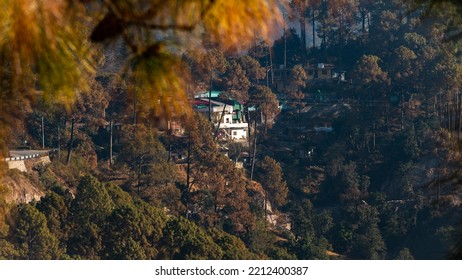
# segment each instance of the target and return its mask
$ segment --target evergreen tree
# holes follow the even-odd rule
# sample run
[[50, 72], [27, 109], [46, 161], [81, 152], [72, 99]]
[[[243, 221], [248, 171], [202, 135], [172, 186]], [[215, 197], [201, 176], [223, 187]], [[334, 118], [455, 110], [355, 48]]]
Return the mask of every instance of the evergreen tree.
[[287, 184], [284, 180], [283, 177], [282, 169], [279, 163], [270, 157], [266, 156], [263, 160], [258, 162], [257, 167], [257, 181], [261, 183], [266, 192], [265, 196], [266, 196], [269, 201], [274, 208], [278, 208], [286, 204], [288, 191]]
[[173, 218], [168, 221], [163, 232], [163, 237], [160, 242], [162, 249], [162, 258], [171, 259], [195, 260], [202, 259], [223, 259], [223, 251], [204, 230], [195, 224], [181, 217], [177, 219]]
[[44, 260], [60, 259], [63, 253], [63, 252], [59, 247], [59, 241], [50, 231], [47, 226], [47, 221], [45, 215], [39, 212], [34, 205], [24, 204], [26, 205], [19, 205], [17, 211], [17, 221], [15, 226], [12, 230], [12, 235], [19, 254], [19, 259]]
[[99, 259], [103, 245], [102, 230], [104, 226], [106, 218], [110, 215], [114, 208], [114, 204], [109, 195], [105, 187], [95, 178], [91, 176], [84, 176], [77, 187], [77, 194], [70, 207], [70, 222], [71, 228], [68, 243], [68, 254], [78, 256], [85, 259]]

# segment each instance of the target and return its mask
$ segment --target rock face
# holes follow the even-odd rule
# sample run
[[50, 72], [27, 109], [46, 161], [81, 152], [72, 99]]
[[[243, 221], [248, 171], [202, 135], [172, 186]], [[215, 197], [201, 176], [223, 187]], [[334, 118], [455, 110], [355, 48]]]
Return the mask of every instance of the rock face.
[[28, 203], [34, 200], [39, 201], [41, 197], [45, 195], [44, 191], [35, 183], [24, 173], [15, 171], [11, 173], [3, 179], [3, 184], [8, 187], [9, 191], [6, 195], [6, 199], [7, 203]]
[[9, 203], [28, 203], [34, 200], [39, 201], [45, 194], [37, 180], [34, 180], [33, 168], [50, 163], [50, 159], [47, 155], [43, 157], [16, 161], [8, 161], [7, 163], [10, 170], [9, 174], [5, 177], [2, 183], [8, 187], [9, 191], [6, 195], [6, 201]]
[[10, 169], [16, 169], [22, 172], [27, 172], [26, 166], [25, 165], [25, 161], [23, 160], [19, 160], [21, 161], [9, 161], [7, 162], [9, 170]]
[[[23, 155], [21, 158], [22, 160], [7, 160], [6, 162], [8, 166], [8, 169], [18, 169], [19, 171], [26, 172], [31, 172], [33, 167], [37, 165], [46, 164], [51, 163], [49, 155], [41, 156], [37, 155], [24, 157]], [[18, 158], [20, 157], [16, 157], [16, 159]]]

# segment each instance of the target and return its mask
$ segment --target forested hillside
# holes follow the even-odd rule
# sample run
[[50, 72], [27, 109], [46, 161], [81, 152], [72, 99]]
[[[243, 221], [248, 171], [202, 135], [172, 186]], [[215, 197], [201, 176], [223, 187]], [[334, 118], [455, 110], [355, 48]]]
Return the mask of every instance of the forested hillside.
[[[457, 1], [291, 1], [286, 5], [271, 0], [233, 1], [58, 1], [52, 3], [36, 0], [0, 1], [5, 11], [0, 18], [0, 82], [0, 147], [5, 158], [12, 149], [50, 149], [51, 163], [32, 166], [27, 174], [2, 166], [0, 176], [4, 179], [0, 185], [0, 259], [435, 259], [460, 258], [462, 250], [460, 237], [462, 114], [462, 70], [460, 32], [460, 8]], [[44, 194], [40, 200], [23, 203], [7, 200], [19, 176]]]

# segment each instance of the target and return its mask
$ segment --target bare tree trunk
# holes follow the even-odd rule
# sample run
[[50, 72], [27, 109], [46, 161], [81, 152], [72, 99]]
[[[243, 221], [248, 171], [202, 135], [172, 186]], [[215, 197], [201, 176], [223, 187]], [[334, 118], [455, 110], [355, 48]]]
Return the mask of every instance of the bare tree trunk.
[[223, 108], [222, 113], [220, 117], [220, 119], [217, 126], [214, 137], [214, 141], [216, 141], [218, 136], [219, 129], [224, 117], [226, 107], [226, 103]]
[[212, 72], [210, 72], [209, 75], [209, 105], [208, 103], [209, 107], [209, 121], [212, 122], [212, 106], [211, 102], [212, 94]]
[[368, 30], [370, 30], [371, 22], [371, 13], [369, 12], [367, 16], [367, 22]]
[[453, 95], [451, 97], [450, 111], [451, 115], [451, 130], [450, 128], [451, 133], [451, 137], [453, 137], [454, 132], [456, 129], [456, 107], [455, 109], [456, 104], [455, 99], [456, 99], [456, 95], [454, 92]]
[[143, 156], [140, 156], [138, 163], [138, 171], [137, 178], [138, 176], [137, 180], [138, 178], [137, 188], [138, 196], [140, 196], [141, 192], [141, 172]]
[[301, 114], [301, 101], [299, 98], [298, 103], [298, 119], [299, 133], [301, 134], [302, 129]]
[[459, 124], [457, 128], [457, 141], [459, 144], [460, 140], [460, 133], [462, 126], [462, 115], [461, 117], [462, 111], [462, 104], [460, 98], [460, 93], [457, 93], [457, 100], [458, 122]]
[[361, 15], [362, 28], [362, 32], [365, 33], [366, 33], [366, 21], [367, 11], [363, 9], [363, 10], [360, 11]]
[[447, 125], [447, 129], [448, 129], [450, 134], [449, 134], [451, 137], [451, 121], [450, 108], [449, 103], [450, 101], [447, 97], [446, 102], [446, 115], [447, 121], [446, 119]]
[[189, 193], [190, 184], [190, 180], [191, 162], [191, 135], [189, 135], [188, 138], [187, 159], [187, 187]]
[[265, 189], [264, 192], [264, 205], [265, 221], [265, 230], [269, 229], [268, 228], [268, 200], [267, 196], [268, 194]]
[[[287, 42], [286, 27], [284, 23], [284, 25], [284, 70], [287, 66]], [[285, 74], [284, 77], [285, 79]]]
[[42, 140], [42, 149], [45, 149], [45, 133], [44, 122], [44, 118], [42, 115], [41, 120], [41, 124]]
[[69, 165], [71, 158], [71, 154], [72, 148], [74, 137], [74, 129], [75, 119], [74, 116], [71, 120], [71, 130], [70, 139], [68, 143], [68, 147], [67, 156], [66, 164]]
[[266, 136], [268, 128], [267, 120], [268, 122], [267, 115], [265, 114], [263, 115], [264, 119], [264, 125], [265, 129], [264, 132]]
[[404, 104], [403, 93], [401, 93], [401, 130], [405, 129], [404, 128]]
[[315, 21], [315, 14], [313, 10], [312, 12], [312, 38], [313, 50], [316, 46], [316, 38]]
[[438, 162], [437, 177], [437, 209], [439, 209], [440, 203], [440, 192], [441, 188], [440, 175], [440, 165], [439, 160], [438, 158]]
[[300, 26], [301, 38], [303, 50], [305, 53], [307, 48], [306, 43], [306, 20], [305, 15], [302, 15], [300, 18]]
[[110, 135], [109, 144], [109, 165], [112, 166], [113, 164], [113, 124], [112, 119], [110, 119], [109, 130]]
[[167, 162], [169, 162], [171, 161], [172, 145], [172, 133], [171, 122], [169, 119], [168, 124], [168, 128], [167, 126], [169, 136], [168, 139], [169, 139], [168, 142], [168, 155]]
[[373, 150], [377, 149], [376, 148], [376, 125], [374, 121], [373, 123]]
[[58, 159], [60, 159], [60, 153], [61, 155], [60, 149], [61, 151], [60, 140], [60, 126], [58, 123], [57, 132], [57, 137], [58, 141], [57, 145], [58, 151]]
[[249, 105], [248, 103], [246, 107], [247, 109], [247, 115], [248, 131], [248, 140], [249, 150], [251, 146], [251, 127], [250, 118]]
[[441, 94], [438, 94], [436, 97], [436, 110], [438, 119], [441, 127], [443, 127], [444, 126], [443, 122], [442, 109], [442, 101]]
[[[134, 91], [134, 95], [133, 112], [133, 124], [136, 128], [137, 120], [137, 109], [136, 111], [137, 103], [137, 93], [135, 88]], [[134, 133], [136, 130], [135, 128]]]
[[252, 181], [253, 179], [255, 163], [256, 154], [257, 146], [257, 123], [255, 119], [254, 130], [254, 136], [253, 153], [252, 160], [251, 173], [250, 180]]
[[271, 85], [275, 84], [274, 83], [274, 79], [273, 66], [272, 53], [271, 48], [268, 44], [269, 55], [270, 61], [271, 81]]
[[192, 143], [191, 138], [191, 134], [188, 135], [187, 154], [187, 168], [186, 173], [187, 171], [186, 184], [186, 209], [186, 215], [185, 213], [187, 220], [189, 217], [189, 198], [191, 186], [191, 181], [190, 183], [191, 177], [190, 179], [191, 167], [191, 147]]
[[452, 124], [452, 129], [454, 134], [457, 129], [457, 94], [455, 91], [453, 94], [452, 100], [452, 104], [451, 108], [452, 112], [452, 119], [453, 117]]

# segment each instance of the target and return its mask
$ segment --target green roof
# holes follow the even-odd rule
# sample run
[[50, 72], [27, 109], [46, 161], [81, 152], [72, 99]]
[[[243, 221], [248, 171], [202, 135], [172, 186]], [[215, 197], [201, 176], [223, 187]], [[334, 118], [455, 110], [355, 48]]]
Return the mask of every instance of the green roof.
[[[195, 96], [195, 98], [208, 98], [210, 97], [210, 93], [209, 91], [205, 91], [205, 92], [196, 93]], [[213, 91], [212, 89], [211, 94], [211, 98], [215, 98], [219, 97], [219, 95], [223, 92], [221, 91]]]

